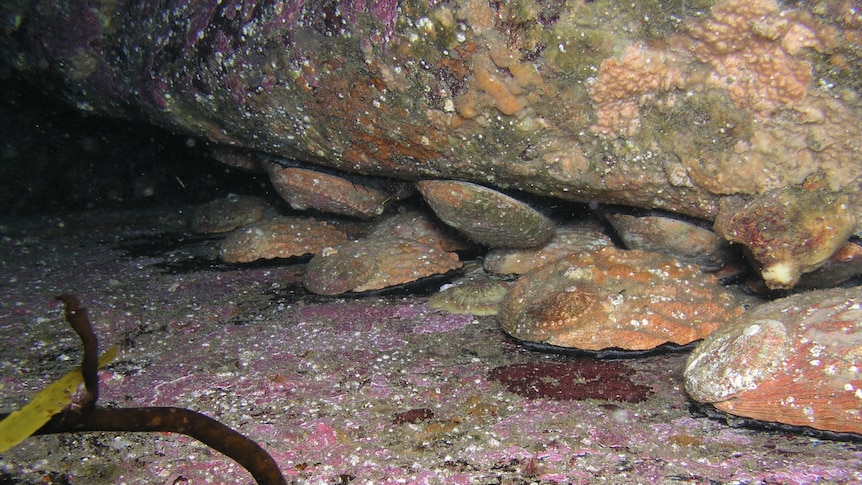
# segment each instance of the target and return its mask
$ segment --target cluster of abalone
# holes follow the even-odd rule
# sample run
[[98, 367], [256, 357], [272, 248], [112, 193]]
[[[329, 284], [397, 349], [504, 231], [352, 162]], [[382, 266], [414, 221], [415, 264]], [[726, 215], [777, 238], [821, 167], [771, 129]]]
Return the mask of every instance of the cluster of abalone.
[[[859, 273], [859, 246], [847, 240], [855, 220], [842, 209], [842, 201], [797, 188], [776, 191], [753, 201], [727, 202], [715, 225], [658, 212], [596, 206], [575, 220], [557, 220], [511, 196], [483, 186], [462, 181], [428, 180], [415, 184], [427, 208], [388, 210], [392, 202], [410, 195], [401, 182], [398, 193], [386, 193], [385, 184], [340, 180], [337, 175], [270, 163], [267, 169], [279, 193], [296, 209], [316, 208], [316, 216], [277, 215], [257, 200], [238, 196], [201, 207], [192, 226], [201, 233], [234, 230], [222, 242], [220, 257], [227, 262], [311, 255], [302, 282], [308, 291], [324, 295], [348, 295], [394, 287], [436, 275], [454, 274], [467, 263], [474, 270], [446, 285], [428, 299], [429, 306], [455, 313], [496, 316], [505, 333], [535, 346], [590, 351], [638, 352], [669, 346], [684, 346], [700, 341], [686, 366], [686, 387], [692, 398], [742, 416], [834, 431], [858, 433], [862, 395], [858, 361], [862, 351], [862, 297], [857, 287], [818, 291], [776, 299], [775, 288], [834, 286]], [[741, 277], [748, 294], [721, 284], [727, 277]], [[751, 225], [770, 213], [775, 224], [759, 231]], [[478, 261], [461, 261], [464, 254], [473, 259], [478, 248], [485, 251]], [[745, 265], [756, 270], [745, 280]], [[777, 250], [765, 251], [762, 241]]]

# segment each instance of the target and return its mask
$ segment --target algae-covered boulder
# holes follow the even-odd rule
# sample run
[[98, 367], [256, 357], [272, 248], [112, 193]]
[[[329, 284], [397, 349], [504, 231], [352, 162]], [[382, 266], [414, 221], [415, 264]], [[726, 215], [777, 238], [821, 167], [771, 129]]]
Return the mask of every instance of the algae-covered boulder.
[[789, 2], [736, 0], [667, 2], [481, 0], [279, 1], [153, 0], [104, 2], [19, 0], [0, 4], [5, 27], [0, 36], [2, 57], [23, 75], [50, 85], [69, 102], [97, 114], [138, 118], [195, 135], [216, 145], [247, 149], [339, 171], [410, 180], [442, 177], [567, 199], [666, 209], [710, 220], [717, 216], [724, 196], [751, 198], [778, 188], [798, 186], [844, 200], [859, 232], [862, 114], [859, 101], [862, 26], [851, 2]]

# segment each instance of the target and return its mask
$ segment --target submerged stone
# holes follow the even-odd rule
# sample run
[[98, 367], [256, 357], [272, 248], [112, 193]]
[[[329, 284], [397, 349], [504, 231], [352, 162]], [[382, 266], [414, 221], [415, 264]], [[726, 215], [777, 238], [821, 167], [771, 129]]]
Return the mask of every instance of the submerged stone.
[[502, 274], [524, 274], [531, 270], [577, 252], [591, 252], [607, 246], [613, 246], [612, 240], [597, 226], [592, 223], [558, 226], [550, 240], [540, 247], [523, 249], [492, 249], [484, 256], [483, 267], [487, 272]]
[[312, 208], [335, 214], [361, 218], [369, 218], [382, 214], [385, 204], [395, 198], [395, 194], [354, 180], [323, 172], [293, 166], [283, 167], [276, 163], [271, 162], [266, 165], [273, 186], [281, 197], [287, 201], [293, 209], [302, 210]]
[[666, 215], [652, 214], [637, 216], [624, 213], [608, 213], [606, 218], [623, 241], [626, 248], [657, 252], [678, 258], [683, 261], [697, 264], [705, 271], [714, 271], [726, 264], [732, 254], [728, 243], [711, 230], [688, 221]]
[[457, 254], [411, 240], [392, 237], [375, 237], [345, 243], [324, 249], [309, 262], [303, 281], [304, 286], [311, 292], [323, 295], [333, 295], [351, 292], [362, 292], [376, 290], [407, 283], [429, 276], [446, 273], [462, 266]]

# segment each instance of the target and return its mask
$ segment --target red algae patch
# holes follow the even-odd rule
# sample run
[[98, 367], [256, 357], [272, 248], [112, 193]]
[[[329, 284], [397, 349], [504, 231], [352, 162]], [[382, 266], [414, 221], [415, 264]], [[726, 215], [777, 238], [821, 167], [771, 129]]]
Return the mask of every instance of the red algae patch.
[[325, 247], [347, 241], [346, 231], [330, 223], [314, 219], [282, 216], [266, 220], [238, 229], [227, 237], [221, 244], [219, 255], [223, 261], [231, 263], [244, 263], [262, 259], [285, 258], [318, 253]]
[[862, 289], [856, 288], [821, 290], [792, 296], [761, 305], [721, 328], [704, 340], [691, 354], [685, 369], [685, 388], [694, 400], [712, 404], [722, 411], [750, 418], [843, 433], [862, 434]]
[[525, 248], [540, 246], [549, 240], [554, 232], [554, 223], [549, 219], [523, 202], [486, 187], [467, 182], [439, 180], [420, 181], [417, 186], [426, 202], [443, 222], [457, 229], [476, 242], [490, 247]]
[[505, 365], [492, 369], [489, 373], [489, 379], [501, 383], [511, 392], [530, 399], [577, 400], [595, 399], [609, 401], [642, 402], [653, 392], [649, 386], [633, 383], [630, 378], [635, 373], [632, 368], [620, 361], [605, 361], [585, 358], [562, 362], [540, 362]]
[[515, 283], [501, 306], [498, 318], [504, 331], [520, 340], [584, 350], [601, 350], [615, 348], [626, 350], [649, 350], [666, 343], [684, 345], [703, 338], [732, 318], [741, 315], [743, 310], [732, 293], [720, 285], [714, 276], [702, 273], [696, 265], [685, 264], [676, 259], [656, 253], [607, 247], [597, 251], [572, 255], [529, 272]]

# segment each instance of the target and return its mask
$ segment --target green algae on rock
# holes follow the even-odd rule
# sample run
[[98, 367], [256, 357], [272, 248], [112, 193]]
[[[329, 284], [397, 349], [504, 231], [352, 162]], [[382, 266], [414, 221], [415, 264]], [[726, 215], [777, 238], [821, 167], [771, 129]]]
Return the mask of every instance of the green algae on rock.
[[685, 372], [685, 389], [694, 400], [711, 404], [722, 411], [750, 418], [830, 431], [862, 434], [862, 307], [862, 292], [859, 287], [815, 291], [794, 295], [758, 306], [718, 329], [697, 346], [689, 358]]
[[656, 253], [607, 247], [596, 251], [572, 255], [540, 267], [522, 276], [513, 286], [503, 303], [498, 317], [504, 331], [516, 338], [525, 341], [584, 350], [600, 350], [616, 348], [627, 350], [648, 350], [667, 343], [684, 345], [703, 338], [733, 317], [740, 315], [744, 311], [731, 292], [720, 286], [714, 276], [702, 273], [696, 265], [684, 264], [673, 258]]
[[540, 246], [550, 239], [554, 232], [554, 222], [526, 204], [499, 192], [473, 183], [456, 181], [433, 180], [435, 181], [421, 181], [417, 185], [424, 199], [442, 221], [460, 231], [476, 242], [494, 248], [524, 248]]

